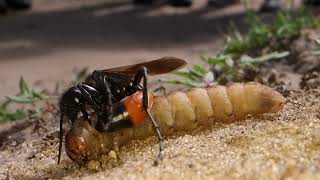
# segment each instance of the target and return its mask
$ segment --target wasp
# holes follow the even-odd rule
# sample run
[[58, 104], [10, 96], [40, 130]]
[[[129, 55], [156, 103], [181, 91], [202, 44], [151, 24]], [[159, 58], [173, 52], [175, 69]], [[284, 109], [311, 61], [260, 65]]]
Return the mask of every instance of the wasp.
[[[60, 163], [63, 137], [63, 120], [65, 116], [73, 123], [80, 115], [94, 127], [98, 132], [111, 132], [118, 129], [132, 127], [146, 117], [151, 121], [159, 140], [159, 158], [163, 149], [162, 144], [163, 139], [158, 126], [150, 111], [149, 102], [151, 97], [148, 93], [148, 89], [147, 85], [148, 79], [148, 75], [156, 75], [168, 73], [178, 69], [186, 65], [186, 61], [175, 57], [164, 57], [159, 59], [126, 66], [117, 67], [101, 70], [95, 70], [87, 77], [85, 81], [67, 89], [62, 95], [59, 102], [59, 107], [61, 112], [59, 141], [58, 164]], [[90, 116], [94, 113], [97, 118], [96, 123], [90, 122]]]

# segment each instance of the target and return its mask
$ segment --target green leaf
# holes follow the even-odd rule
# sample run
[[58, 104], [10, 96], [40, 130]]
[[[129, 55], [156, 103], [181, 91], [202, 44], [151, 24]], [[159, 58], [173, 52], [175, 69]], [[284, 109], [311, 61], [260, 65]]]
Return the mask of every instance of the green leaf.
[[30, 90], [30, 89], [27, 84], [25, 80], [24, 81], [23, 77], [20, 77], [19, 85], [20, 93], [23, 94], [29, 94]]
[[194, 65], [193, 68], [195, 71], [201, 73], [202, 75], [206, 73], [207, 72], [205, 68], [202, 66], [198, 65]]
[[274, 59], [278, 59], [283, 58], [289, 55], [289, 52], [287, 51], [283, 51], [285, 52], [275, 52], [264, 55], [259, 57], [253, 58], [247, 55], [246, 54], [240, 57], [240, 64], [249, 64], [260, 63], [266, 61], [268, 61]]
[[28, 113], [24, 111], [19, 109], [11, 112], [12, 111], [8, 111], [5, 109], [1, 109], [0, 107], [0, 122], [4, 122], [18, 120], [24, 118], [28, 115]]
[[222, 55], [223, 56], [219, 56], [209, 57], [207, 61], [208, 63], [208, 64], [212, 65], [216, 65], [220, 64], [225, 65], [226, 63], [226, 56]]
[[196, 72], [191, 69], [184, 68], [179, 70], [175, 72], [174, 73], [174, 74], [180, 76], [180, 77], [192, 80], [194, 80], [198, 79], [202, 77], [202, 75]]
[[10, 100], [8, 100], [4, 101], [0, 106], [0, 109], [6, 109], [9, 104], [10, 104]]
[[193, 69], [189, 69], [190, 74], [192, 75], [192, 79], [190, 80], [198, 80], [196, 79], [201, 80], [203, 76], [203, 74], [198, 72]]
[[35, 100], [29, 97], [25, 96], [6, 96], [7, 99], [13, 102], [20, 103], [31, 103], [35, 101]]
[[179, 76], [182, 77], [187, 78], [191, 78], [192, 75], [191, 74], [189, 70], [189, 69], [184, 68], [179, 70], [175, 72], [174, 73], [174, 74]]
[[36, 101], [36, 99], [40, 100], [43, 99], [44, 95], [45, 95], [44, 91], [39, 91], [35, 89], [31, 89], [31, 94], [30, 94], [33, 100], [34, 98]]
[[256, 62], [256, 59], [253, 58], [245, 54], [241, 56], [240, 59], [240, 63], [243, 64], [251, 64]]
[[225, 61], [226, 65], [230, 66], [228, 67], [233, 67], [234, 63], [233, 58], [232, 60], [231, 56], [227, 56]]

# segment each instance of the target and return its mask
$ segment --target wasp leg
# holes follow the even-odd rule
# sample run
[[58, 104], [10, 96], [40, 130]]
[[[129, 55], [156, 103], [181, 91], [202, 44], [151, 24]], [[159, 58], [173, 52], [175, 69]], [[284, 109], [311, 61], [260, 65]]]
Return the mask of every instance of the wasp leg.
[[[99, 70], [95, 70], [91, 75], [95, 81], [98, 88], [101, 92], [105, 93], [104, 95], [104, 97], [108, 96], [106, 94], [106, 91], [108, 94], [112, 94], [111, 91], [111, 87], [110, 87], [112, 83], [119, 83], [117, 82], [112, 81], [112, 79], [108, 79], [108, 81], [106, 80], [107, 76], [104, 72]], [[120, 100], [113, 96], [111, 96], [111, 100], [112, 102], [116, 102]], [[106, 86], [107, 84], [108, 88]]]
[[58, 160], [57, 164], [60, 164], [61, 155], [62, 151], [63, 135], [63, 119], [64, 115], [62, 112], [60, 120], [60, 126], [59, 141], [59, 145], [58, 156]]
[[[98, 113], [100, 109], [99, 107], [93, 99], [90, 93], [93, 93], [98, 94], [98, 92], [96, 90], [89, 86], [81, 83], [80, 82], [77, 86], [81, 92], [83, 97], [84, 97], [85, 101], [89, 103], [96, 113]], [[88, 115], [87, 111], [86, 113], [85, 103], [82, 103], [81, 106], [81, 111], [86, 120], [89, 120]]]
[[96, 127], [97, 130], [102, 131], [108, 131], [109, 126], [112, 120], [113, 115], [113, 111], [112, 94], [109, 85], [106, 79], [107, 77], [104, 73], [103, 76], [98, 79], [97, 82], [97, 86], [102, 88], [103, 96], [104, 97], [102, 105], [102, 109], [100, 113], [98, 115], [98, 121]]
[[85, 84], [79, 83], [77, 86], [81, 92], [87, 103], [88, 101], [94, 110], [99, 110], [99, 106], [97, 104], [94, 100], [92, 96], [96, 96], [100, 94], [92, 87]]
[[147, 78], [147, 69], [146, 67], [142, 67], [137, 73], [134, 78], [132, 85], [134, 87], [137, 89], [141, 86], [140, 85], [141, 80], [143, 80], [143, 84], [142, 88], [143, 94], [143, 109], [147, 112], [148, 116], [148, 118], [151, 122], [157, 134], [159, 141], [159, 150], [158, 159], [161, 159], [162, 157], [163, 145], [163, 138], [161, 134], [160, 129], [153, 117], [148, 107], [148, 97]]
[[107, 107], [103, 107], [106, 108], [106, 111], [104, 111], [105, 116], [106, 114], [106, 119], [105, 124], [109, 124], [112, 120], [113, 114], [113, 110], [112, 95], [111, 91], [106, 79], [106, 75], [104, 75], [103, 80], [103, 84], [106, 101], [106, 104], [103, 105]]
[[[143, 93], [143, 109], [148, 109], [148, 96], [147, 79], [147, 69], [146, 67], [142, 67], [136, 74], [133, 81], [132, 86], [135, 90], [137, 90], [142, 89]], [[143, 81], [142, 84], [143, 84], [141, 88], [141, 84], [140, 86], [141, 79]]]

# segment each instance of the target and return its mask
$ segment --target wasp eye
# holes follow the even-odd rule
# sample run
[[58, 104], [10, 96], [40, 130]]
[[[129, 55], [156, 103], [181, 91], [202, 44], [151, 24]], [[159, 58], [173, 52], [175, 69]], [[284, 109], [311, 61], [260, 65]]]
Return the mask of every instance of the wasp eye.
[[74, 100], [77, 104], [78, 103], [81, 101], [76, 97], [75, 96]]

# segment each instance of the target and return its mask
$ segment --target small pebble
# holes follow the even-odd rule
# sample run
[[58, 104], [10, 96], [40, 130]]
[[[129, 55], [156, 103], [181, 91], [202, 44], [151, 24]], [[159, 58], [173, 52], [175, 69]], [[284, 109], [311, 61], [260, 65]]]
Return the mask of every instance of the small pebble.
[[91, 161], [87, 164], [87, 168], [90, 170], [94, 171], [98, 171], [100, 167], [100, 162], [98, 161], [93, 160]]
[[111, 150], [108, 154], [108, 157], [111, 159], [117, 160], [117, 155], [115, 151]]
[[10, 146], [15, 147], [19, 144], [18, 143], [16, 140], [12, 140], [14, 141], [11, 141]]

